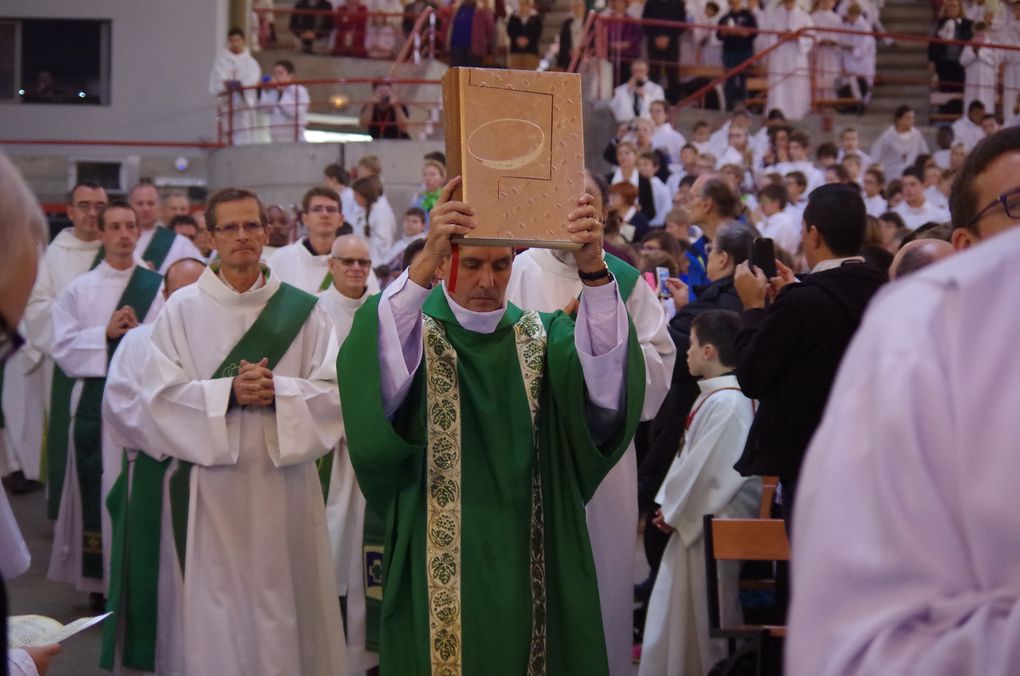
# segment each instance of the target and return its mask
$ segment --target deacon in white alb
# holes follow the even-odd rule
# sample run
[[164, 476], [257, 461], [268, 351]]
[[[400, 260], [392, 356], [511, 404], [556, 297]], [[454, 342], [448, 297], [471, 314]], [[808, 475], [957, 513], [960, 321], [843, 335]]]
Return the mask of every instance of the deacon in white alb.
[[[598, 580], [610, 670], [613, 675], [629, 673], [631, 660], [634, 572], [632, 547], [620, 545], [633, 542], [638, 522], [637, 465], [635, 446], [631, 443], [624, 455], [603, 480], [587, 507], [587, 520]], [[607, 255], [607, 264], [616, 277], [627, 310], [634, 325], [645, 361], [645, 395], [642, 419], [649, 420], [654, 417], [669, 389], [675, 357], [675, 347], [667, 332], [665, 316], [661, 305], [647, 283], [640, 279], [637, 270], [616, 258]], [[572, 252], [533, 248], [515, 257], [507, 292], [507, 300], [522, 308], [548, 312], [566, 308], [573, 313], [583, 285], [577, 274]], [[585, 191], [594, 196], [595, 213], [605, 218], [605, 210], [602, 192], [591, 176], [586, 175]]]
[[[130, 486], [130, 474], [122, 476], [124, 467], [139, 469], [139, 448], [152, 449], [144, 434], [145, 422], [140, 377], [149, 354], [154, 324], [148, 323], [130, 330], [121, 341], [109, 367], [103, 401], [104, 446], [103, 501], [108, 506], [107, 498], [116, 481], [124, 481], [126, 491], [130, 487], [142, 490], [138, 485]], [[159, 543], [158, 573], [156, 577], [154, 640], [153, 663], [141, 669], [128, 667], [123, 663], [125, 632], [121, 614], [124, 606], [122, 597], [109, 599], [118, 614], [106, 621], [103, 632], [110, 632], [117, 638], [111, 643], [109, 664], [100, 664], [111, 669], [117, 664], [117, 673], [124, 675], [149, 673], [162, 674], [184, 674], [184, 655], [174, 649], [181, 645], [181, 616], [183, 581], [173, 538], [172, 514], [167, 485], [177, 466], [172, 461], [162, 478], [163, 491], [159, 513], [148, 536]], [[167, 269], [162, 292], [164, 301], [181, 288], [196, 283], [205, 269], [204, 263], [195, 259], [180, 259]], [[111, 590], [124, 583], [111, 576], [110, 565], [121, 577], [125, 576], [123, 547], [116, 553], [122, 559], [118, 566], [111, 563], [113, 536], [110, 522], [111, 510], [104, 510], [103, 539], [108, 586]], [[147, 450], [149, 457], [164, 455], [157, 451]], [[115, 511], [126, 507], [112, 507]]]
[[137, 258], [145, 262], [152, 269], [163, 275], [170, 265], [181, 258], [203, 259], [201, 252], [193, 242], [184, 236], [178, 235], [159, 223], [162, 208], [158, 191], [151, 183], [139, 183], [129, 192], [129, 201], [138, 218], [139, 236], [135, 252]]
[[[13, 430], [20, 424], [26, 424], [21, 435], [11, 435], [25, 440], [24, 445], [12, 445], [26, 478], [39, 478], [42, 428], [38, 430], [39, 444], [32, 437], [35, 433], [27, 423], [31, 408], [42, 406], [39, 411], [52, 418], [49, 410], [54, 373], [52, 360], [53, 332], [52, 320], [54, 299], [71, 281], [97, 264], [101, 245], [97, 214], [107, 205], [107, 193], [96, 183], [84, 182], [75, 186], [69, 193], [67, 211], [73, 227], [62, 229], [48, 246], [40, 262], [35, 282], [24, 314], [23, 325], [26, 341], [31, 349], [24, 354], [25, 361], [20, 361], [17, 355], [8, 363], [4, 387], [8, 388], [7, 377], [16, 381], [16, 369], [19, 362], [25, 369], [26, 379], [24, 392], [31, 391], [31, 374], [36, 368], [42, 381], [42, 400], [18, 396], [18, 391], [9, 399], [4, 396], [4, 411], [12, 418], [8, 423]], [[39, 351], [44, 361], [39, 367], [32, 363], [32, 350]], [[17, 419], [23, 411], [25, 418], [22, 422]], [[54, 507], [58, 496], [54, 496]]]
[[[350, 667], [353, 672], [364, 671], [378, 665], [378, 655], [365, 650], [365, 589], [362, 551], [363, 531], [366, 503], [358, 484], [348, 451], [346, 437], [341, 437], [333, 452], [326, 499], [326, 519], [329, 533], [338, 593], [346, 598], [346, 632]], [[331, 319], [336, 332], [337, 342], [341, 347], [351, 329], [355, 313], [370, 296], [366, 283], [371, 274], [372, 265], [367, 244], [357, 235], [343, 235], [334, 242], [330, 266], [333, 277], [331, 286], [319, 294], [319, 305]]]
[[49, 579], [74, 584], [78, 590], [97, 594], [105, 591], [101, 539], [102, 506], [101, 501], [102, 452], [101, 409], [104, 381], [110, 359], [123, 335], [131, 329], [154, 318], [163, 303], [158, 293], [162, 278], [136, 262], [134, 256], [138, 227], [134, 211], [125, 203], [114, 203], [99, 214], [98, 224], [106, 257], [96, 268], [75, 279], [58, 295], [53, 305], [53, 361], [69, 376], [76, 379], [71, 394], [70, 407], [71, 415], [65, 458], [48, 458], [56, 466], [62, 487], [50, 486], [51, 492], [59, 489], [60, 501], [48, 574]]
[[152, 347], [141, 376], [146, 448], [178, 459], [181, 491], [170, 491], [174, 523], [187, 523], [186, 532], [175, 530], [183, 572], [182, 640], [167, 649], [183, 655], [184, 673], [256, 676], [276, 674], [323, 676], [346, 673], [347, 663], [321, 490], [314, 460], [328, 453], [342, 433], [335, 365], [337, 348], [331, 324], [312, 296], [284, 283], [259, 263], [266, 236], [264, 209], [254, 192], [228, 187], [210, 197], [206, 218], [219, 258], [195, 284], [174, 294], [153, 329]]

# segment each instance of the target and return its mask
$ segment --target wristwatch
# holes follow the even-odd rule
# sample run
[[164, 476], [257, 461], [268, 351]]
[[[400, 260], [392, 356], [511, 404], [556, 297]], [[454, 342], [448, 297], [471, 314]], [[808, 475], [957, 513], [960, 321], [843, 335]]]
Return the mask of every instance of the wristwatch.
[[596, 281], [605, 278], [611, 278], [611, 274], [605, 262], [601, 270], [594, 272], [584, 272], [578, 269], [578, 276], [583, 281]]

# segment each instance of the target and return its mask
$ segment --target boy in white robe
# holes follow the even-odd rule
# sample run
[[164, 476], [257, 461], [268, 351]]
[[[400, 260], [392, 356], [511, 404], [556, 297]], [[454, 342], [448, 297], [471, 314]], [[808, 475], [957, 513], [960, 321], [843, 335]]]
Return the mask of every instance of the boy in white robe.
[[[353, 672], [365, 671], [378, 665], [378, 654], [366, 650], [366, 607], [362, 545], [366, 502], [358, 484], [347, 447], [347, 440], [342, 435], [332, 453], [326, 500], [326, 517], [338, 594], [346, 599], [345, 630], [350, 667]], [[357, 235], [343, 235], [334, 242], [329, 268], [333, 276], [330, 287], [318, 294], [320, 306], [332, 321], [336, 334], [338, 346], [342, 345], [350, 331], [356, 312], [371, 295], [366, 285], [372, 274], [372, 265], [367, 244]]]
[[146, 450], [177, 459], [180, 466], [171, 478], [180, 490], [170, 490], [177, 555], [183, 574], [180, 643], [167, 649], [183, 658], [183, 673], [258, 676], [293, 674], [328, 676], [347, 672], [346, 652], [329, 552], [323, 501], [314, 461], [329, 451], [342, 431], [335, 371], [337, 349], [332, 327], [312, 297], [282, 282], [259, 262], [266, 234], [264, 207], [253, 192], [228, 187], [211, 196], [205, 215], [219, 258], [195, 284], [174, 294], [154, 326], [150, 351], [141, 375]]
[[[691, 374], [701, 377], [701, 393], [689, 413], [683, 447], [671, 467], [655, 499], [661, 506], [652, 523], [671, 534], [649, 602], [639, 674], [643, 676], [701, 676], [727, 655], [724, 640], [709, 640], [703, 524], [705, 513], [728, 518], [751, 518], [758, 512], [761, 490], [760, 477], [742, 477], [732, 467], [741, 455], [754, 414], [753, 402], [742, 394], [733, 371], [736, 360], [735, 340], [740, 327], [739, 315], [728, 310], [713, 310], [700, 314], [693, 322], [687, 360]], [[741, 611], [738, 596], [739, 562], [719, 562], [720, 609], [727, 622], [739, 621]]]
[[[767, 109], [780, 109], [789, 120], [799, 120], [811, 110], [811, 89], [809, 55], [815, 41], [809, 34], [804, 36], [785, 42], [768, 55], [768, 77], [769, 83]], [[773, 31], [792, 32], [813, 26], [810, 16], [796, 5], [796, 0], [782, 0], [782, 2], [764, 12], [759, 23], [760, 28]], [[761, 51], [776, 43], [776, 36], [763, 34], [757, 39], [765, 44], [755, 46]]]
[[[996, 106], [998, 74], [1003, 55], [999, 49], [989, 48], [980, 44], [968, 45], [963, 47], [959, 58], [960, 64], [964, 67], [965, 77], [964, 99], [967, 103], [978, 99], [984, 104], [985, 110], [994, 113]], [[972, 40], [976, 43], [984, 43], [989, 41], [988, 25], [982, 20], [975, 25]]]
[[[622, 457], [603, 480], [586, 509], [588, 527], [596, 570], [611, 676], [630, 674], [633, 634], [633, 548], [629, 546], [636, 536], [639, 513], [637, 491], [637, 464], [635, 447], [632, 442]], [[607, 257], [607, 262], [621, 287], [620, 293], [635, 328], [645, 362], [646, 383], [642, 420], [652, 420], [668, 392], [677, 351], [667, 331], [667, 323], [662, 307], [651, 288], [638, 277], [637, 270], [618, 259]], [[570, 252], [533, 248], [515, 256], [506, 294], [507, 300], [520, 307], [546, 312], [564, 309], [576, 311], [578, 297], [583, 287]], [[602, 191], [588, 173], [585, 183], [585, 191], [594, 196], [595, 213], [604, 220], [605, 212]], [[625, 279], [629, 290], [622, 288]]]
[[[126, 331], [154, 319], [163, 303], [157, 292], [161, 283], [161, 276], [135, 263], [134, 252], [138, 236], [137, 218], [131, 207], [121, 202], [107, 207], [99, 216], [98, 222], [105, 258], [97, 267], [74, 280], [59, 295], [53, 305], [53, 360], [68, 376], [79, 379], [74, 385], [71, 396], [71, 416], [58, 513], [48, 574], [50, 580], [74, 584], [78, 590], [93, 593], [92, 604], [101, 603], [99, 596], [105, 591], [102, 557], [101, 527], [102, 509], [100, 501], [102, 465], [102, 435], [97, 416], [102, 396], [102, 385], [95, 385], [107, 376], [108, 362]], [[60, 463], [61, 459], [51, 458], [50, 462]]]

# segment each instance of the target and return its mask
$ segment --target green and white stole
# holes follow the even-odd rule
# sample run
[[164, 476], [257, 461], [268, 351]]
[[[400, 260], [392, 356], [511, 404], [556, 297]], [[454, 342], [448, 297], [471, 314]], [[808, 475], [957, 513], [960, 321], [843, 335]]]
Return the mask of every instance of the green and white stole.
[[158, 271], [162, 266], [176, 238], [176, 234], [170, 230], [164, 227], [157, 226], [145, 250], [142, 255], [142, 259], [152, 265], [153, 269]]
[[[102, 514], [101, 494], [102, 460], [102, 426], [101, 409], [106, 380], [105, 376], [85, 378], [74, 417], [72, 433], [74, 441], [76, 470], [81, 498], [82, 516], [82, 575], [88, 578], [103, 579], [103, 565], [101, 536]], [[135, 266], [127, 285], [117, 303], [116, 308], [130, 306], [140, 321], [144, 319], [162, 284], [162, 276], [141, 266]], [[120, 342], [119, 338], [107, 341], [108, 361], [112, 358]]]
[[[68, 377], [54, 361], [51, 388], [51, 393], [45, 440], [43, 445], [47, 482], [47, 517], [53, 521], [58, 518], [65, 473], [70, 429], [70, 400], [75, 379]], [[88, 270], [94, 270], [105, 257], [104, 247], [99, 248]]]
[[[462, 674], [461, 565], [461, 446], [460, 395], [457, 356], [441, 323], [425, 314], [426, 418], [428, 443], [426, 466], [426, 571], [429, 603], [430, 655], [432, 674]], [[541, 477], [536, 421], [541, 399], [547, 338], [543, 324], [537, 312], [528, 309], [514, 325], [518, 361], [531, 415], [533, 438], [530, 532], [530, 572], [532, 603], [532, 625], [527, 676], [538, 676], [545, 673], [546, 653], [546, 619], [544, 529]]]
[[[116, 622], [107, 622], [104, 630], [101, 666], [113, 669], [118, 626], [123, 628], [122, 665], [145, 671], [154, 671], [157, 615], [157, 590], [164, 477], [171, 460], [157, 461], [144, 453], [138, 452], [129, 482], [126, 452], [122, 470], [107, 500], [113, 526], [111, 573], [108, 609], [115, 612]], [[268, 368], [273, 369], [288, 350], [315, 306], [317, 298], [283, 282], [263, 309], [259, 316], [210, 377], [214, 379], [232, 377], [238, 373], [241, 360], [255, 363], [266, 357]], [[173, 534], [178, 561], [183, 574], [185, 568], [190, 499], [190, 481], [192, 462], [178, 461], [177, 468], [168, 481]]]

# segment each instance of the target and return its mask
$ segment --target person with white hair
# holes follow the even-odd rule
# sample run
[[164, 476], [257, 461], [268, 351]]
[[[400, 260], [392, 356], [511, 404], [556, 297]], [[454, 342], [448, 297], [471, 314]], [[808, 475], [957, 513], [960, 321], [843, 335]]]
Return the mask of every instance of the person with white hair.
[[[17, 170], [4, 155], [0, 153], [0, 233], [0, 371], [4, 370], [4, 364], [23, 342], [16, 329], [20, 323], [34, 283], [39, 264], [39, 250], [47, 241], [46, 221], [35, 198]], [[28, 570], [31, 561], [29, 552], [8, 502], [4, 489], [0, 486], [0, 636], [7, 636], [7, 598], [3, 580], [16, 577]], [[57, 644], [23, 649], [6, 649], [6, 639], [3, 644], [4, 662], [0, 670], [15, 676], [33, 676], [46, 671], [51, 657], [61, 651]]]

